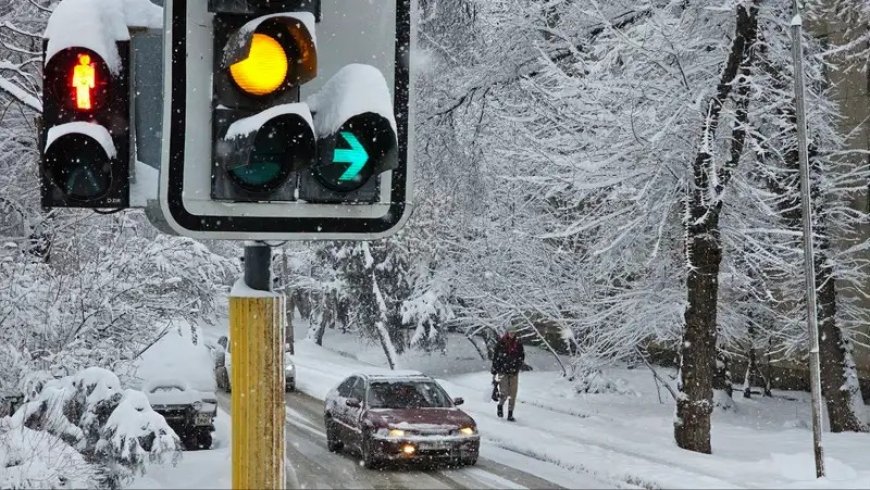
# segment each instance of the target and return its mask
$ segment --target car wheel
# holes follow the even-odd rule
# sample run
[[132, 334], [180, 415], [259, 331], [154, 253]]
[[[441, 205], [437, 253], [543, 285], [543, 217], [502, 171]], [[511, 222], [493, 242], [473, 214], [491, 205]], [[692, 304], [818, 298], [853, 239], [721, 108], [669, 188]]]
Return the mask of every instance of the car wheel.
[[380, 462], [374, 452], [372, 439], [370, 434], [364, 434], [362, 440], [361, 448], [363, 464], [367, 469], [376, 469], [380, 466]]
[[287, 381], [285, 385], [285, 390], [287, 393], [294, 392], [295, 390], [295, 381]]
[[337, 452], [341, 450], [343, 446], [341, 442], [336, 439], [335, 434], [334, 423], [328, 416], [325, 420], [325, 424], [327, 443], [327, 449], [331, 452]]
[[212, 431], [208, 428], [204, 428], [202, 429], [198, 429], [198, 433], [196, 439], [196, 444], [198, 449], [202, 449], [207, 450], [211, 448], [213, 442]]
[[476, 465], [478, 458], [477, 456], [473, 456], [471, 457], [464, 458], [461, 460], [461, 464], [465, 466], [472, 466]]
[[188, 451], [197, 450], [197, 441], [196, 434], [192, 431], [187, 430], [181, 431], [176, 430], [176, 433], [180, 440], [184, 451]]

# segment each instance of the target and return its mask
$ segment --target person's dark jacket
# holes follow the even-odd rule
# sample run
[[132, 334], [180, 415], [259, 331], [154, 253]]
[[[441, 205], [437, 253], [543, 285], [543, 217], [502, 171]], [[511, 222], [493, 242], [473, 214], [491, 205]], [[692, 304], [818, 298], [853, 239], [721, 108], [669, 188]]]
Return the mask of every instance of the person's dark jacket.
[[505, 335], [499, 339], [494, 348], [491, 374], [512, 375], [518, 374], [523, 365], [525, 357], [523, 345], [516, 336], [511, 336]]

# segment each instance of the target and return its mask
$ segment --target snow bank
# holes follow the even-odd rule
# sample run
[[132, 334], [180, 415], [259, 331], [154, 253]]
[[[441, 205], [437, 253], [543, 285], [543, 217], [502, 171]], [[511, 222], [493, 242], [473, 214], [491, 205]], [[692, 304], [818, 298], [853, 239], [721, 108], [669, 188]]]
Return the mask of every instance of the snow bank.
[[163, 22], [163, 9], [147, 0], [63, 0], [55, 9], [49, 20], [43, 37], [48, 40], [45, 61], [46, 65], [58, 53], [68, 48], [75, 47], [90, 49], [99, 55], [107, 64], [111, 73], [120, 73], [121, 61], [115, 42], [130, 40], [129, 27], [162, 28]]
[[391, 94], [386, 80], [381, 72], [373, 66], [360, 64], [352, 64], [344, 67], [325, 83], [319, 92], [308, 97], [307, 103], [314, 116], [314, 121], [317, 137], [324, 137], [335, 134], [348, 119], [369, 112], [377, 114], [389, 121], [394, 133], [397, 133], [397, 128]]
[[96, 488], [98, 472], [97, 468], [87, 463], [82, 455], [59, 438], [45, 431], [35, 431], [19, 425], [12, 424], [8, 417], [0, 421], [0, 488]]
[[231, 419], [225, 411], [219, 408], [215, 422], [214, 442], [211, 450], [185, 452], [183, 458], [178, 461], [159, 464], [149, 463], [144, 474], [135, 478], [126, 488], [145, 489], [232, 489], [231, 472], [232, 465], [230, 449], [231, 447], [230, 430]]

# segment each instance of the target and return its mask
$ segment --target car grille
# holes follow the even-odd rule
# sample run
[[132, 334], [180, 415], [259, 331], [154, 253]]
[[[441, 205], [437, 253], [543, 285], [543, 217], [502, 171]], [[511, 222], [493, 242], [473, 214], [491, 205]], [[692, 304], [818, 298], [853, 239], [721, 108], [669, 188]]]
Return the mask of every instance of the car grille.
[[159, 409], [155, 411], [161, 415], [167, 420], [184, 420], [187, 416], [187, 409]]
[[414, 429], [413, 433], [420, 436], [446, 436], [455, 435], [455, 431], [451, 429], [432, 429], [418, 430]]

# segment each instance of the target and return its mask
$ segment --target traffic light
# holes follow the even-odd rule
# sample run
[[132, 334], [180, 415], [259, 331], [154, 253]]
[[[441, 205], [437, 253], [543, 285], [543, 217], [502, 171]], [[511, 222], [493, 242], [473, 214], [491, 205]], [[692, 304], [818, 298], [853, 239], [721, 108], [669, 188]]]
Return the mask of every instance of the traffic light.
[[376, 202], [379, 190], [377, 176], [398, 166], [398, 144], [396, 124], [387, 83], [380, 71], [369, 65], [353, 64], [344, 67], [324, 85], [320, 92], [308, 99], [318, 131], [318, 142], [317, 163], [300, 176], [300, 198], [306, 202], [327, 203], [345, 203]]
[[300, 86], [317, 76], [317, 54], [314, 31], [315, 17], [311, 12], [270, 12], [274, 7], [251, 8], [249, 14], [240, 14], [236, 5], [231, 12], [217, 11], [214, 17], [214, 58], [212, 114], [213, 118], [213, 156], [215, 168], [212, 174], [212, 199], [236, 202], [295, 201], [296, 178], [298, 171], [313, 164], [316, 153], [316, 143], [311, 114], [306, 105], [298, 103]]
[[43, 116], [40, 136], [41, 160], [40, 170], [43, 207], [109, 208], [116, 209], [126, 208], [129, 203], [129, 165], [130, 135], [129, 131], [130, 99], [128, 64], [130, 41], [119, 41], [110, 47], [117, 50], [116, 63], [110, 65], [99, 52], [83, 47], [71, 46], [49, 52], [49, 40], [45, 39], [43, 50], [45, 62], [43, 73]]
[[377, 1], [349, 0], [326, 2], [315, 0], [166, 0], [166, 79], [164, 117], [164, 157], [160, 183], [160, 201], [164, 219], [177, 233], [196, 238], [261, 240], [272, 239], [371, 239], [387, 236], [400, 228], [409, 217], [413, 170], [409, 157], [411, 18], [412, 0]]

